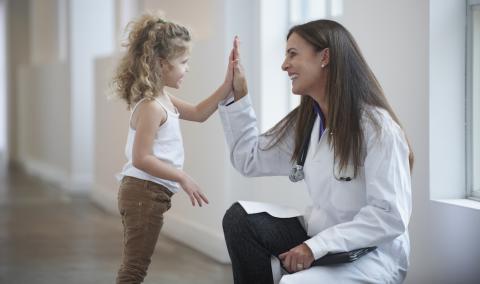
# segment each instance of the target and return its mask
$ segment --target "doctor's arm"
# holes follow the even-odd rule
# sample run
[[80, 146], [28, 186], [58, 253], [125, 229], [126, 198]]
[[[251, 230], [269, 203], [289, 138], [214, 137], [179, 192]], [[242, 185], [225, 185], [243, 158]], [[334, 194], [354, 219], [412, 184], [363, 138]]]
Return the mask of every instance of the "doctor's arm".
[[411, 194], [409, 157], [409, 149], [402, 130], [396, 124], [395, 127], [385, 127], [379, 132], [373, 129], [366, 130], [367, 155], [364, 164], [365, 169], [366, 197], [367, 205], [361, 208], [353, 220], [330, 227], [305, 242], [312, 251], [316, 260], [329, 252], [343, 252], [365, 247], [379, 246], [383, 243], [389, 242], [406, 232], [411, 212]]
[[269, 136], [264, 134], [260, 135], [258, 130], [256, 116], [252, 106], [248, 90], [244, 69], [240, 62], [239, 41], [238, 37], [235, 37], [232, 50], [233, 62], [233, 85], [234, 101], [227, 99], [220, 103], [218, 107], [220, 116], [230, 153], [230, 157], [232, 164], [239, 172], [245, 176], [283, 176], [288, 175], [292, 166], [291, 158], [294, 147], [293, 138], [293, 130], [289, 129], [283, 139], [273, 147], [269, 147], [272, 141], [273, 136]]
[[244, 176], [287, 176], [290, 172], [292, 166], [291, 157], [293, 149], [293, 130], [288, 130], [282, 141], [270, 148], [271, 141], [273, 137], [264, 134], [260, 134], [257, 125], [256, 117], [250, 101], [250, 97], [248, 95], [232, 103], [227, 100], [223, 102], [219, 105], [219, 112], [226, 139], [230, 152], [230, 158], [233, 166]]

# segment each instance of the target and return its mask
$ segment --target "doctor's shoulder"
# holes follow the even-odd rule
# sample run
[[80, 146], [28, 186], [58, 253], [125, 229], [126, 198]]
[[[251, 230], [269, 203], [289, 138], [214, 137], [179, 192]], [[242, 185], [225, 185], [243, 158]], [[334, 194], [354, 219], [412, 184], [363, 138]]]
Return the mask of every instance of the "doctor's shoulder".
[[[399, 139], [406, 144], [406, 137], [404, 131], [401, 127], [392, 117], [387, 110], [379, 107], [369, 106], [362, 109], [361, 123], [363, 130], [364, 140], [367, 144], [369, 142], [385, 142], [394, 140]], [[373, 138], [376, 141], [372, 141]]]

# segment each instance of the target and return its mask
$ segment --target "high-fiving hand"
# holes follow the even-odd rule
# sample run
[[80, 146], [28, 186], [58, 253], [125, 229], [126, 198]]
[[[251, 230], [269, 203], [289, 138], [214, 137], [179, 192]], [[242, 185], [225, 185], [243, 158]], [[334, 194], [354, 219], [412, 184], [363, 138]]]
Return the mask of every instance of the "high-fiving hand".
[[233, 43], [233, 48], [231, 52], [232, 59], [234, 59], [230, 61], [233, 62], [233, 86], [234, 96], [235, 102], [248, 94], [248, 89], [244, 71], [244, 69], [240, 62], [240, 54], [239, 47], [240, 41], [238, 37], [239, 36], [235, 36]]

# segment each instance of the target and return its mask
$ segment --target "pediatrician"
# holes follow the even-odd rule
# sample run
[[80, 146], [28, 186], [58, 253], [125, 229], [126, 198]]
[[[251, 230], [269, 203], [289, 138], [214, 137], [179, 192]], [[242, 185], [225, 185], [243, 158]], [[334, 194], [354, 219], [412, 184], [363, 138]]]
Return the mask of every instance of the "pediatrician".
[[[401, 125], [351, 34], [339, 23], [328, 20], [318, 20], [292, 27], [288, 33], [285, 59], [281, 67], [292, 80], [292, 93], [301, 96], [301, 103], [269, 131], [260, 135], [257, 126], [256, 119], [247, 90], [243, 70], [238, 63], [235, 69], [234, 100], [220, 103], [219, 110], [233, 166], [245, 176], [289, 176], [293, 182], [304, 179], [312, 204], [300, 218], [272, 206], [245, 202], [235, 203], [224, 213], [223, 226], [227, 246], [232, 262], [235, 284], [273, 283], [275, 277], [272, 273], [272, 255], [289, 272], [280, 279], [281, 284], [296, 283], [401, 283], [405, 278], [409, 263], [409, 238], [407, 229], [411, 213], [411, 184], [410, 173], [413, 163], [413, 154]], [[325, 266], [319, 265], [326, 254], [352, 251], [369, 247], [369, 252], [352, 262]], [[234, 40], [234, 56], [239, 57], [238, 41]]]

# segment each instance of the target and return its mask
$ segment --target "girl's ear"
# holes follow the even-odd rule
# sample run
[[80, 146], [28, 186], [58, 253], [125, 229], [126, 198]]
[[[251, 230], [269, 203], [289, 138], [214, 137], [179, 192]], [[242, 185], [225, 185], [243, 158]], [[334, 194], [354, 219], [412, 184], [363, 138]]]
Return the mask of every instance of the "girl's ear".
[[164, 69], [163, 68], [165, 67], [166, 63], [165, 59], [161, 58], [159, 60], [159, 64], [160, 68]]
[[168, 60], [161, 58], [159, 60], [159, 67], [164, 70], [168, 70], [171, 66], [170, 62]]

